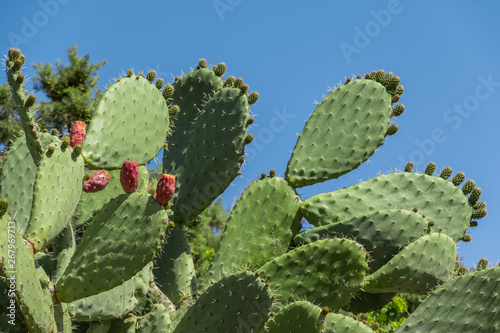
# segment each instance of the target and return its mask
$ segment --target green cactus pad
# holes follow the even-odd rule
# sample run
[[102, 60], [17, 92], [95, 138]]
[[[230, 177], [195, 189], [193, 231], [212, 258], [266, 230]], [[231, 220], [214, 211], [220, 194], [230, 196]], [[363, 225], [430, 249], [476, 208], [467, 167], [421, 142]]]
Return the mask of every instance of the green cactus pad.
[[323, 316], [321, 308], [307, 301], [298, 301], [289, 304], [284, 307], [273, 317], [272, 317], [267, 321], [265, 330], [261, 330], [262, 333], [266, 332], [271, 333], [281, 333], [285, 332], [290, 333], [301, 333], [305, 332], [312, 333], [316, 332], [319, 333], [323, 332], [325, 325], [323, 321], [325, 317]]
[[249, 272], [242, 272], [232, 275], [226, 276], [216, 283], [207, 288], [190, 308], [186, 312], [173, 331], [174, 333], [195, 332], [212, 332], [216, 333], [225, 332], [252, 332], [259, 331], [267, 320], [272, 302], [272, 295], [265, 283], [261, 282], [260, 278]]
[[68, 303], [68, 310], [73, 320], [78, 322], [85, 321], [105, 320], [124, 316], [135, 308], [139, 302], [136, 296], [137, 291], [148, 287], [149, 281], [153, 279], [152, 274], [152, 261], [134, 276], [120, 285], [101, 293], [87, 297]]
[[167, 309], [161, 304], [154, 304], [151, 311], [147, 314], [139, 319], [137, 323], [136, 330], [137, 333], [162, 333], [170, 331], [170, 326], [171, 322], [169, 314]]
[[65, 333], [73, 333], [72, 321], [70, 316], [68, 312], [68, 305], [65, 303], [54, 303], [52, 306], [52, 310], [54, 314], [55, 323], [57, 328], [56, 332]]
[[359, 321], [347, 316], [337, 313], [330, 313], [326, 315], [325, 325], [325, 329], [324, 333], [349, 333], [353, 332], [360, 333], [373, 333], [373, 330], [368, 326]]
[[322, 306], [327, 306], [334, 310], [346, 305], [349, 301], [361, 288], [367, 267], [367, 258], [366, 253], [362, 246], [355, 242], [349, 240], [333, 239], [327, 239], [304, 245], [278, 257], [258, 269], [261, 277], [273, 288], [277, 289], [278, 300], [283, 301], [299, 298], [308, 300]]
[[240, 269], [247, 265], [253, 265], [260, 266], [280, 255], [285, 253], [289, 247], [292, 237], [299, 232], [301, 226], [300, 222], [301, 216], [299, 210], [301, 201], [294, 189], [284, 179], [276, 177], [257, 180], [251, 183], [243, 193], [236, 203], [227, 222], [218, 247], [204, 282], [217, 280], [226, 273], [235, 269]]
[[82, 191], [82, 186], [84, 171], [84, 162], [81, 156], [73, 157], [70, 148], [63, 150], [59, 145], [51, 156], [45, 154], [40, 162], [34, 187], [33, 204], [30, 220], [24, 236], [32, 242], [35, 252], [43, 248], [45, 244], [55, 238], [70, 222], [72, 216], [78, 204]]
[[466, 274], [451, 280], [443, 284], [416, 309], [397, 330], [397, 332], [494, 332], [500, 328], [500, 300], [499, 296], [500, 284], [500, 266]]
[[[120, 181], [120, 169], [116, 170], [112, 170], [108, 171], [111, 178], [110, 182], [103, 191], [92, 193], [88, 193], [82, 192], [81, 201], [77, 209], [77, 213], [78, 219], [75, 225], [80, 226], [88, 222], [95, 213], [102, 208], [105, 203], [123, 193], [124, 193]], [[140, 191], [147, 192], [148, 184], [148, 172], [146, 166], [139, 166], [139, 183], [138, 190]]]
[[[202, 211], [226, 189], [238, 173], [243, 161], [246, 131], [246, 123], [249, 116], [249, 110], [246, 95], [235, 88], [225, 88], [215, 93], [196, 116], [194, 120], [194, 125], [189, 135], [182, 164], [183, 171], [179, 173], [174, 169], [167, 168], [167, 173], [176, 176], [176, 194], [173, 200], [174, 206], [174, 215], [173, 220], [180, 222], [196, 215]], [[170, 152], [166, 152], [166, 157], [169, 161]]]
[[173, 228], [167, 229], [166, 238], [162, 250], [155, 260], [156, 264], [153, 273], [156, 278], [156, 282], [162, 292], [176, 305], [182, 298], [190, 295], [196, 291], [197, 285], [196, 274], [189, 244], [184, 228], [180, 224]]
[[168, 151], [164, 150], [163, 164], [164, 172], [175, 170], [175, 176], [179, 177], [181, 171], [180, 168], [184, 163], [184, 156], [183, 152], [187, 147], [186, 143], [192, 138], [190, 134], [194, 126], [193, 122], [200, 111], [209, 99], [223, 84], [221, 79], [215, 75], [213, 71], [205, 68], [201, 68], [190, 73], [184, 76], [173, 84], [175, 90], [172, 99], [172, 104], [180, 106], [180, 111], [173, 121], [175, 127], [172, 134], [168, 136]]
[[472, 213], [467, 197], [463, 195], [462, 191], [451, 183], [437, 176], [405, 172], [382, 175], [368, 181], [362, 182], [351, 187], [333, 192], [320, 194], [305, 200], [301, 206], [301, 211], [308, 221], [316, 226], [336, 222], [369, 212], [394, 208], [410, 210], [417, 207], [419, 214], [426, 214], [426, 219], [436, 221], [430, 231], [447, 233], [456, 241], [460, 240], [469, 226]]
[[149, 262], [160, 249], [167, 224], [166, 212], [162, 208], [148, 193], [136, 192], [132, 193], [125, 193], [113, 199], [98, 212], [84, 232], [70, 263], [64, 274], [56, 285], [56, 295], [60, 301], [69, 302], [105, 291], [119, 285], [133, 276]]
[[391, 96], [386, 92], [386, 88], [380, 84], [371, 80], [358, 79], [335, 88], [319, 103], [309, 119], [299, 137], [286, 170], [286, 179], [296, 187], [301, 187], [336, 178], [356, 168], [370, 157], [382, 143], [389, 127], [392, 113], [391, 102]]
[[0, 219], [0, 276], [6, 278], [6, 282], [10, 290], [11, 281], [15, 290], [16, 308], [20, 308], [24, 318], [24, 321], [30, 332], [52, 332], [55, 328], [54, 316], [51, 305], [52, 301], [50, 294], [42, 288], [39, 278], [39, 273], [35, 267], [33, 256], [24, 241], [16, 227], [16, 222], [9, 217], [6, 213]]
[[69, 264], [74, 253], [76, 248], [75, 238], [73, 228], [70, 223], [53, 241], [53, 255], [56, 260], [55, 268], [54, 272], [53, 277], [54, 282], [57, 282], [64, 272]]
[[[30, 218], [33, 199], [34, 184], [36, 180], [37, 170], [37, 166], [32, 157], [26, 144], [26, 137], [23, 135], [14, 141], [4, 157], [3, 164], [2, 173], [0, 177], [0, 197], [8, 199], [10, 204], [8, 212], [11, 216], [15, 216], [17, 228], [24, 234]], [[59, 142], [58, 138], [47, 133], [40, 133], [40, 138], [43, 148], [54, 142]]]
[[456, 247], [453, 239], [445, 234], [435, 233], [423, 236], [416, 241], [408, 245], [404, 248], [385, 265], [377, 271], [367, 277], [365, 281], [364, 290], [370, 292], [380, 292], [384, 293], [389, 292], [426, 294], [434, 288], [448, 280], [452, 276], [455, 264], [456, 254]]
[[322, 239], [336, 237], [352, 238], [361, 244], [370, 255], [369, 266], [370, 272], [374, 272], [385, 264], [404, 247], [409, 243], [427, 233], [428, 223], [420, 214], [405, 210], [387, 210], [368, 213], [338, 222], [311, 229], [297, 235], [294, 239], [295, 245], [301, 245], [305, 243], [310, 243]]
[[97, 168], [110, 169], [119, 168], [125, 160], [135, 161], [140, 165], [144, 165], [154, 158], [163, 146], [169, 125], [168, 108], [162, 95], [155, 86], [143, 77], [126, 77], [110, 86], [103, 95], [92, 117], [83, 146], [83, 152], [86, 162]]

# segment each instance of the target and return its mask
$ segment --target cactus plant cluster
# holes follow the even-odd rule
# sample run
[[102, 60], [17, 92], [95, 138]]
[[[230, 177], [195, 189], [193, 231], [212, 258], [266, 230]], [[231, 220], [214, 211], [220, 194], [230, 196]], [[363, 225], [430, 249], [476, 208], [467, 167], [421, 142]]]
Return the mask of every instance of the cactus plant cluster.
[[[319, 194], [305, 200], [296, 192], [298, 188], [340, 177], [364, 163], [399, 127], [392, 122], [406, 110], [403, 104], [397, 104], [404, 90], [398, 77], [380, 70], [348, 80], [331, 91], [317, 106], [300, 135], [283, 178], [273, 170], [250, 183], [232, 209], [210, 268], [198, 282], [184, 226], [212, 203], [240, 173], [245, 156], [245, 147], [254, 137], [246, 132], [254, 120], [248, 108], [259, 99], [240, 78], [230, 76], [223, 80], [226, 64], [211, 66], [202, 58], [196, 68], [168, 85], [151, 70], [145, 77], [130, 70], [106, 89], [88, 125], [78, 121], [65, 136], [39, 129], [34, 114], [35, 97], [25, 93], [22, 69], [25, 58], [18, 49], [11, 49], [6, 60], [7, 76], [23, 122], [24, 134], [16, 139], [5, 156], [0, 181], [0, 283], [7, 293], [0, 293], [0, 330], [17, 332], [370, 332], [379, 328], [357, 320], [353, 314], [382, 308], [396, 293], [431, 294], [397, 331], [492, 331], [500, 327], [500, 268], [488, 268], [487, 260], [480, 263], [478, 272], [455, 274], [464, 267], [456, 267], [456, 243], [471, 240], [466, 230], [487, 214], [484, 201], [479, 201], [481, 190], [470, 180], [460, 187], [466, 176], [460, 171], [450, 181], [453, 172], [448, 166], [437, 176], [434, 162], [422, 173], [414, 172], [410, 162], [403, 172], [388, 173], [339, 191]], [[151, 180], [145, 167], [163, 149], [163, 174], [157, 183]], [[302, 217], [317, 227], [300, 233]], [[7, 307], [15, 299], [14, 309]]]

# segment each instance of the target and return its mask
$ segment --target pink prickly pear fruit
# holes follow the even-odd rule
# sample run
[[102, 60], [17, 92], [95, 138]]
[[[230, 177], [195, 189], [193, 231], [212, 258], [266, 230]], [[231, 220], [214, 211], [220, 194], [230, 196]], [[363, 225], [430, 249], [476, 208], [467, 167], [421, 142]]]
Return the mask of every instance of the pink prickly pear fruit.
[[92, 174], [88, 180], [84, 181], [84, 184], [83, 191], [87, 193], [91, 193], [98, 192], [102, 190], [109, 184], [110, 180], [110, 175], [104, 170], [100, 170]]
[[86, 135], [86, 125], [85, 123], [80, 121], [76, 121], [70, 131], [70, 147], [74, 147], [78, 144], [83, 145], [84, 140]]
[[128, 193], [132, 193], [137, 191], [139, 183], [139, 167], [137, 162], [133, 161], [124, 161], [121, 169], [120, 176], [120, 180], [123, 190]]
[[163, 205], [167, 204], [171, 199], [174, 193], [175, 189], [175, 176], [166, 174], [163, 174], [159, 180], [157, 186], [155, 195], [153, 196], [157, 202]]

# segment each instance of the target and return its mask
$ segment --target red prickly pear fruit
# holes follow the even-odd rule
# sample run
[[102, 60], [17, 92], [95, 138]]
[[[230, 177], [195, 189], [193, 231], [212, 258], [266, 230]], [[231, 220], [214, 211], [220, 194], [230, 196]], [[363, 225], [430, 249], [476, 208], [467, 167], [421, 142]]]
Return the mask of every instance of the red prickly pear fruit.
[[102, 190], [109, 184], [110, 180], [110, 175], [104, 170], [99, 170], [91, 175], [89, 180], [84, 181], [84, 184], [83, 191], [87, 193], [91, 193], [98, 192]]
[[133, 161], [124, 161], [121, 169], [120, 176], [120, 180], [123, 190], [128, 193], [132, 193], [137, 191], [139, 183], [139, 167], [137, 162]]
[[83, 145], [84, 140], [86, 135], [86, 125], [85, 123], [80, 121], [76, 121], [70, 131], [70, 147], [74, 147], [78, 144]]
[[174, 193], [175, 189], [175, 176], [166, 174], [163, 174], [159, 180], [157, 185], [156, 192], [154, 197], [159, 204], [164, 205], [168, 203], [171, 199]]

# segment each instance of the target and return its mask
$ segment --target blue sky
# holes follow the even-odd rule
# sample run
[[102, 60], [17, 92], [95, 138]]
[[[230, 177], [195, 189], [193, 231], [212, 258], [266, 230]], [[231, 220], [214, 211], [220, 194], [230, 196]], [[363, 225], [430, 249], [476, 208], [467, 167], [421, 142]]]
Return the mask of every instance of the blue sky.
[[[333, 191], [402, 167], [410, 159], [421, 172], [430, 161], [436, 162], [439, 170], [450, 165], [455, 172], [462, 171], [483, 190], [482, 200], [487, 202], [488, 216], [480, 220], [477, 228], [469, 230], [473, 242], [459, 245], [459, 253], [470, 267], [484, 256], [496, 264], [500, 259], [500, 192], [500, 177], [494, 175], [494, 167], [499, 165], [500, 117], [497, 110], [500, 103], [500, 44], [498, 16], [500, 3], [486, 0], [479, 5], [472, 2], [391, 1], [321, 2], [311, 4], [297, 1], [277, 2], [234, 0], [200, 1], [147, 1], [142, 2], [110, 1], [41, 0], [5, 3], [0, 17], [0, 48], [5, 54], [12, 45], [21, 48], [28, 62], [54, 63], [57, 57], [66, 63], [66, 49], [73, 44], [77, 45], [81, 56], [91, 53], [91, 61], [108, 60], [99, 74], [102, 88], [129, 68], [139, 71], [154, 69], [168, 81], [195, 66], [202, 57], [214, 64], [226, 61], [228, 74], [243, 78], [261, 97], [251, 110], [256, 116], [251, 132], [256, 138], [247, 150], [248, 156], [241, 175], [223, 195], [225, 205], [231, 205], [250, 181], [273, 168], [282, 177], [297, 137], [317, 101], [346, 77], [382, 69], [400, 76], [406, 91], [399, 102], [406, 104], [406, 112], [396, 121], [400, 129], [362, 166], [341, 178], [297, 190], [303, 199], [319, 193]], [[31, 77], [35, 72], [29, 64], [25, 70]]]

